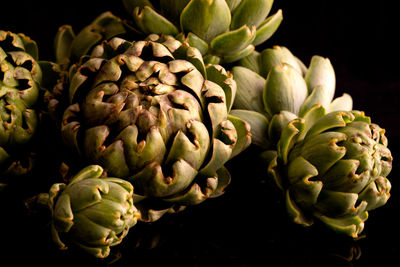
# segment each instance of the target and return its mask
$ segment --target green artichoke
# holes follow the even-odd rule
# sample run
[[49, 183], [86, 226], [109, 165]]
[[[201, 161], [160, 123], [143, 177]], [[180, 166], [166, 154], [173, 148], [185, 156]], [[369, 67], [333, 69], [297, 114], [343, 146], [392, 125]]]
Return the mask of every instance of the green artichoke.
[[5, 186], [5, 181], [13, 176], [27, 173], [32, 167], [32, 157], [28, 146], [33, 138], [37, 129], [38, 120], [35, 108], [39, 95], [40, 85], [42, 78], [42, 74], [41, 69], [37, 61], [38, 57], [38, 51], [36, 43], [28, 37], [23, 34], [17, 34], [0, 30], [0, 138], [0, 188]]
[[114, 38], [95, 47], [90, 57], [86, 57], [79, 66], [70, 71], [69, 107], [65, 110], [61, 128], [64, 143], [75, 151], [90, 163], [102, 165], [109, 175], [126, 179], [132, 183], [135, 188], [135, 205], [141, 212], [141, 220], [154, 221], [166, 212], [178, 209], [185, 206], [197, 204], [208, 198], [220, 195], [229, 183], [231, 177], [223, 164], [246, 148], [251, 142], [248, 123], [228, 115], [235, 95], [236, 85], [230, 74], [218, 65], [205, 66], [200, 52], [196, 49], [178, 41], [170, 36], [160, 36], [152, 34], [146, 40], [130, 42], [120, 38]]
[[60, 249], [67, 249], [67, 245], [60, 239], [64, 238], [70, 243], [99, 258], [104, 258], [108, 256], [110, 251], [110, 247], [119, 244], [127, 234], [130, 228], [136, 224], [138, 216], [138, 212], [133, 203], [133, 187], [128, 181], [117, 178], [103, 177], [103, 170], [100, 166], [92, 165], [83, 169], [77, 174], [72, 179], [68, 184], [60, 183], [54, 184], [50, 189], [48, 197], [48, 202], [52, 215], [51, 229], [54, 242], [58, 245]]
[[311, 127], [307, 128], [307, 119], [296, 119], [290, 122], [284, 129], [276, 151], [268, 151], [264, 154], [270, 161], [268, 171], [285, 193], [287, 210], [293, 221], [305, 226], [309, 226], [317, 219], [336, 231], [356, 238], [363, 231], [364, 223], [368, 217], [368, 212], [385, 204], [390, 196], [391, 185], [386, 176], [390, 173], [392, 166], [392, 158], [391, 153], [387, 146], [388, 142], [385, 136], [385, 131], [375, 124], [371, 123], [370, 118], [357, 111], [335, 111], [321, 117], [313, 122]]
[[[240, 61], [238, 66], [233, 67], [232, 72], [238, 88], [231, 114], [239, 117], [249, 122], [251, 126], [252, 140], [254, 144], [264, 149], [276, 146], [280, 138], [281, 132], [288, 122], [298, 117], [305, 118], [315, 116], [315, 110], [327, 113], [338, 110], [350, 111], [352, 107], [352, 97], [346, 93], [334, 100], [335, 90], [335, 73], [329, 59], [318, 56], [313, 56], [308, 68], [285, 47], [277, 46], [266, 49], [261, 52], [254, 52], [249, 56]], [[318, 107], [323, 106], [323, 111]]]
[[267, 18], [273, 4], [273, 0], [179, 0], [169, 1], [161, 0], [157, 1], [143, 0], [123, 0], [126, 10], [132, 15], [135, 26], [146, 35], [153, 33], [177, 36], [179, 40], [188, 42], [192, 46], [198, 48], [205, 57], [205, 62], [217, 64], [233, 62], [248, 55], [254, 50], [254, 46], [261, 44], [271, 37], [282, 21], [282, 10]]
[[334, 70], [329, 60], [318, 56], [313, 57], [308, 68], [286, 48], [276, 47], [252, 54], [239, 62], [241, 66], [234, 67], [232, 71], [238, 87], [233, 109], [230, 113], [245, 120], [251, 125], [252, 143], [263, 150], [260, 157], [267, 163], [269, 175], [286, 194], [286, 204], [290, 217], [297, 223], [308, 226], [318, 219], [337, 231], [357, 238], [362, 231], [369, 211], [386, 203], [389, 197], [390, 183], [386, 178], [391, 169], [392, 159], [383, 130], [372, 122], [362, 112], [352, 111], [352, 98], [347, 94], [334, 99], [335, 89], [335, 77]]

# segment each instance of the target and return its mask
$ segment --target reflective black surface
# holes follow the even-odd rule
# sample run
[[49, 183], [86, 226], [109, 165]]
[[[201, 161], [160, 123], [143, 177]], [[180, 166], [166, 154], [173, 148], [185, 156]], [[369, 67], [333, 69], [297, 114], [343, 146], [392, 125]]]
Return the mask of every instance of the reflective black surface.
[[[307, 65], [312, 56], [316, 54], [330, 58], [337, 74], [337, 95], [347, 92], [353, 96], [355, 109], [364, 110], [374, 122], [386, 129], [390, 148], [394, 157], [394, 166], [389, 178], [392, 184], [392, 196], [385, 206], [371, 212], [366, 224], [363, 237], [358, 240], [336, 235], [319, 225], [306, 228], [291, 223], [286, 216], [280, 193], [269, 182], [264, 180], [263, 166], [256, 164], [251, 156], [251, 148], [226, 165], [231, 170], [232, 182], [224, 195], [194, 207], [190, 207], [178, 214], [169, 214], [153, 224], [139, 224], [133, 228], [121, 245], [112, 248], [111, 256], [104, 260], [96, 260], [76, 250], [58, 251], [51, 240], [46, 212], [41, 210], [33, 213], [28, 213], [21, 198], [29, 197], [32, 191], [41, 191], [40, 186], [27, 188], [24, 182], [1, 196], [0, 235], [1, 239], [0, 266], [16, 266], [17, 261], [42, 266], [275, 266], [395, 266], [400, 254], [398, 216], [399, 207], [398, 168], [400, 128], [399, 123], [400, 58], [399, 43], [396, 39], [400, 23], [392, 1], [381, 1], [370, 6], [363, 1], [276, 1], [272, 10], [283, 9], [284, 20], [279, 30], [262, 48], [274, 45], [285, 45]], [[26, 33], [40, 45], [40, 59], [52, 59], [53, 36], [61, 24], [72, 24], [77, 31], [103, 11], [110, 10], [117, 15], [125, 15], [119, 1], [97, 2], [99, 1], [55, 1], [49, 4], [44, 1], [15, 1], [7, 4], [1, 3], [0, 29]], [[54, 174], [51, 160], [41, 163], [42, 171], [29, 178], [49, 185]], [[13, 265], [6, 264], [8, 259], [12, 259]]]

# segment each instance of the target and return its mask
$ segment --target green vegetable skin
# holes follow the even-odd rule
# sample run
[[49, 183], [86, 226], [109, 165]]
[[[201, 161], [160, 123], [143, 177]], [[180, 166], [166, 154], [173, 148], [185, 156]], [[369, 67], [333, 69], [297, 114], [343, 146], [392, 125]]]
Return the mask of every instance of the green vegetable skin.
[[264, 42], [272, 36], [279, 26], [282, 20], [282, 11], [280, 10], [274, 15], [267, 17], [271, 10], [273, 0], [207, 0], [178, 0], [174, 1], [166, 0], [123, 0], [126, 9], [132, 17], [134, 26], [146, 35], [153, 33], [158, 34], [164, 34], [176, 36], [180, 41], [187, 41], [190, 45], [199, 49], [205, 58], [205, 62], [218, 64], [236, 61], [250, 54], [256, 46]]
[[352, 98], [347, 94], [334, 99], [335, 89], [335, 75], [329, 60], [315, 55], [307, 69], [286, 47], [275, 47], [261, 52], [256, 52], [241, 61], [239, 66], [233, 68], [233, 74], [238, 86], [237, 94], [231, 114], [250, 122], [253, 143], [265, 150], [261, 155], [268, 166], [268, 173], [285, 193], [287, 210], [294, 222], [308, 226], [318, 219], [336, 231], [356, 238], [362, 231], [369, 211], [385, 204], [390, 195], [391, 184], [386, 177], [390, 172], [392, 164], [392, 158], [383, 129], [373, 123], [361, 112], [352, 110]]
[[38, 50], [35, 42], [23, 34], [17, 34], [10, 32], [0, 30], [0, 189], [6, 185], [4, 180], [27, 173], [32, 167], [32, 159], [29, 153], [27, 146], [32, 139], [37, 129], [38, 120], [36, 112], [34, 107], [38, 99], [42, 74], [41, 69], [37, 61], [38, 55]]

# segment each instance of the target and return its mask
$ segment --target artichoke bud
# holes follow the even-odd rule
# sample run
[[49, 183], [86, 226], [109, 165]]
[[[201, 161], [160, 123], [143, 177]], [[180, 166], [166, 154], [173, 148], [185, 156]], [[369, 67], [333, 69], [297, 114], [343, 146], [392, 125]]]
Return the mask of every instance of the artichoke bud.
[[[370, 119], [361, 112], [332, 112], [317, 119], [312, 127], [302, 129], [298, 126], [299, 131], [294, 131], [295, 135], [304, 135], [303, 131], [308, 131], [304, 139], [297, 139], [292, 135], [288, 135], [290, 123], [286, 127], [279, 143], [280, 148], [289, 147], [285, 150], [279, 149], [277, 158], [283, 161], [277, 160], [278, 165], [284, 163], [279, 167], [271, 165], [271, 174], [279, 180], [285, 181], [279, 185], [286, 184], [285, 188], [289, 191], [287, 201], [289, 212], [295, 221], [308, 226], [316, 217], [336, 231], [355, 237], [363, 230], [364, 223], [368, 216], [368, 211], [385, 204], [390, 196], [391, 185], [386, 176], [390, 173], [392, 162], [392, 157], [385, 141], [380, 144], [380, 140], [385, 140], [384, 131], [375, 124], [371, 124]], [[308, 188], [312, 191], [303, 191]]]
[[0, 175], [6, 178], [10, 175], [20, 175], [29, 171], [31, 166], [30, 149], [29, 145], [36, 132], [37, 124], [37, 115], [34, 109], [38, 99], [42, 81], [42, 71], [38, 61], [38, 50], [35, 42], [23, 34], [17, 34], [7, 31], [0, 31], [0, 82], [1, 86], [0, 101], [0, 145], [3, 152], [1, 163]]
[[[135, 186], [135, 194], [141, 197], [137, 201], [143, 220], [157, 218], [172, 206], [201, 203], [211, 195], [220, 195], [227, 180], [225, 174], [220, 188], [218, 174], [226, 161], [246, 148], [249, 143], [249, 128], [238, 117], [234, 124], [228, 120], [228, 111], [235, 97], [236, 85], [231, 74], [220, 66], [211, 66], [205, 67], [202, 56], [198, 50], [180, 42], [170, 36], [160, 36], [152, 34], [144, 40], [131, 42], [115, 39], [103, 43], [99, 46], [115, 46], [114, 52], [100, 53], [84, 61], [71, 74], [70, 94], [71, 106], [65, 110], [62, 128], [62, 136], [67, 146], [75, 146], [76, 150], [91, 164], [101, 164], [110, 175], [127, 179]], [[97, 51], [107, 51], [98, 47]]]
[[96, 257], [103, 258], [108, 257], [111, 247], [119, 244], [127, 234], [130, 228], [136, 224], [139, 214], [133, 203], [133, 186], [128, 182], [118, 178], [102, 177], [103, 169], [97, 165], [92, 165], [83, 169], [73, 177], [69, 184], [55, 184], [50, 188], [48, 204], [52, 214], [52, 223], [51, 227], [54, 242], [62, 249], [66, 249], [68, 244], [73, 244]]

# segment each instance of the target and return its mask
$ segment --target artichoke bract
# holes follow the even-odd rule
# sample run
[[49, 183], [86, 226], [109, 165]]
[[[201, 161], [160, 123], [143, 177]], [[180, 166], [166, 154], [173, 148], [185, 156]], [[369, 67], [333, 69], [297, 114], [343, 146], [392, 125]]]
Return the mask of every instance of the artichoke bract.
[[272, 36], [279, 26], [282, 20], [282, 10], [267, 18], [273, 4], [273, 0], [207, 0], [166, 0], [123, 0], [124, 5], [133, 18], [134, 26], [146, 35], [153, 33], [171, 35], [182, 41], [187, 41], [190, 45], [199, 49], [205, 57], [206, 62], [215, 64], [233, 62], [238, 60], [248, 55], [253, 51], [255, 46], [264, 42]]
[[288, 122], [298, 117], [307, 118], [311, 122], [318, 112], [327, 113], [338, 110], [350, 111], [352, 107], [352, 99], [350, 95], [345, 93], [340, 97], [334, 99], [336, 82], [334, 69], [329, 59], [318, 56], [313, 56], [308, 68], [284, 46], [275, 46], [259, 52], [257, 51], [238, 62], [238, 66], [233, 67], [232, 72], [238, 88], [231, 114], [239, 117], [249, 122], [251, 126], [252, 140], [254, 144], [264, 149], [275, 147], [280, 138], [282, 130]]
[[[285, 193], [287, 210], [294, 222], [307, 226], [312, 225], [315, 219], [320, 220], [335, 231], [357, 238], [364, 228], [364, 223], [368, 217], [368, 212], [385, 204], [390, 196], [391, 185], [387, 177], [391, 170], [393, 158], [390, 151], [387, 147], [388, 142], [385, 136], [385, 131], [377, 125], [372, 123], [369, 117], [358, 111], [335, 111], [321, 117], [307, 130], [307, 119], [296, 119], [292, 121], [284, 128], [275, 157], [270, 162], [268, 171]], [[271, 158], [271, 152], [265, 152]]]
[[127, 181], [122, 179], [110, 177], [103, 177], [103, 169], [97, 165], [92, 165], [83, 169], [72, 178], [68, 184], [62, 183], [54, 184], [50, 189], [48, 199], [49, 206], [52, 214], [52, 218], [51, 229], [54, 242], [58, 245], [60, 249], [68, 249], [65, 240], [69, 243], [77, 246], [92, 255], [100, 258], [104, 258], [108, 256], [110, 252], [110, 247], [120, 244], [123, 239], [127, 234], [130, 228], [134, 226], [137, 221], [138, 213], [133, 203], [133, 186]]
[[141, 220], [154, 221], [167, 211], [177, 210], [184, 206], [197, 204], [208, 198], [221, 195], [230, 181], [230, 176], [223, 164], [246, 148], [251, 142], [249, 125], [241, 119], [228, 115], [236, 92], [236, 84], [229, 73], [220, 66], [214, 65], [205, 66], [198, 50], [169, 36], [160, 36], [153, 34], [145, 40], [132, 42], [119, 38], [114, 38], [95, 47], [90, 57], [86, 57], [75, 71], [71, 71], [69, 93], [70, 106], [65, 110], [61, 129], [64, 142], [90, 163], [102, 165], [109, 175], [126, 179], [132, 183], [135, 188], [135, 204], [141, 212]]
[[28, 146], [35, 134], [37, 128], [38, 120], [35, 108], [38, 99], [42, 74], [41, 69], [37, 61], [38, 57], [38, 49], [36, 43], [28, 37], [23, 34], [17, 34], [7, 31], [0, 30], [0, 187], [5, 186], [4, 180], [16, 175], [21, 175], [27, 173], [32, 167], [32, 158]]

